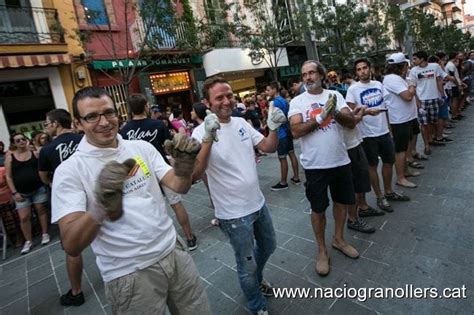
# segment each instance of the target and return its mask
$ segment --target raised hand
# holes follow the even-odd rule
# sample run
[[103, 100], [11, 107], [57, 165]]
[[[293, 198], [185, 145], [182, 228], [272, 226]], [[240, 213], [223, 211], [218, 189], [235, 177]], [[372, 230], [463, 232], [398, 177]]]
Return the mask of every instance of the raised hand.
[[274, 106], [273, 100], [269, 106], [267, 121], [267, 125], [270, 130], [276, 130], [283, 124], [288, 120], [282, 110]]
[[217, 115], [213, 113], [209, 110], [206, 110], [206, 116], [204, 120], [204, 127], [205, 133], [203, 139], [202, 137], [202, 142], [205, 143], [211, 142], [213, 141], [217, 142], [218, 140], [217, 134], [217, 130], [221, 128]]
[[179, 133], [176, 133], [172, 140], [166, 140], [164, 146], [167, 153], [173, 157], [174, 163], [174, 167], [175, 175], [181, 177], [189, 177], [192, 175], [197, 154], [199, 153], [201, 146], [199, 142], [195, 139], [191, 138]]
[[337, 104], [337, 97], [335, 94], [331, 94], [326, 102], [324, 107], [323, 108], [321, 113], [316, 116], [316, 121], [320, 124], [330, 115], [334, 116]]

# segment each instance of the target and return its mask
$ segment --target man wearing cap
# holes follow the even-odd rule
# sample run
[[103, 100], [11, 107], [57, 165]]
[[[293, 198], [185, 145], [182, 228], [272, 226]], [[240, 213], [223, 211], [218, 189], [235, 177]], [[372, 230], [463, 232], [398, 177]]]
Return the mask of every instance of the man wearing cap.
[[[369, 165], [369, 173], [371, 185], [377, 198], [377, 204], [380, 209], [389, 212], [394, 212], [388, 201], [408, 201], [409, 198], [393, 191], [392, 186], [392, 179], [393, 165], [395, 161], [395, 150], [393, 141], [389, 130], [387, 118], [385, 113], [386, 109], [384, 102], [384, 97], [388, 94], [382, 85], [379, 81], [370, 80], [371, 75], [370, 68], [371, 64], [367, 59], [361, 58], [354, 62], [355, 71], [360, 81], [350, 86], [347, 92], [346, 101], [351, 108], [358, 106], [367, 106], [367, 111], [373, 115], [365, 115], [358, 126], [363, 138], [363, 146]], [[383, 162], [382, 171], [382, 175], [384, 187], [384, 193], [382, 193], [380, 186], [377, 168], [379, 161], [379, 156]]]
[[344, 240], [344, 227], [348, 206], [355, 204], [355, 198], [350, 161], [343, 138], [343, 127], [355, 128], [355, 120], [342, 95], [336, 91], [331, 91], [323, 88], [322, 83], [326, 75], [326, 69], [318, 62], [310, 60], [303, 62], [301, 71], [306, 90], [291, 101], [288, 115], [292, 134], [295, 139], [300, 138], [301, 150], [300, 160], [306, 174], [305, 194], [311, 205], [311, 221], [318, 248], [318, 255], [315, 268], [317, 273], [323, 277], [330, 272], [329, 257], [325, 240], [326, 217], [325, 212], [329, 205], [328, 188], [333, 202], [333, 213], [335, 224], [335, 230], [332, 242], [332, 246], [347, 256], [354, 259], [359, 257], [358, 251]]
[[[395, 148], [395, 167], [397, 175], [396, 184], [408, 188], [416, 188], [416, 184], [406, 179], [407, 175], [416, 175], [416, 173], [411, 173], [407, 172], [408, 168], [407, 161], [407, 153], [413, 141], [413, 135], [419, 133], [419, 124], [417, 118], [417, 111], [415, 98], [416, 88], [413, 81], [406, 81], [406, 77], [409, 62], [402, 53], [395, 53], [390, 56], [387, 61], [386, 72], [383, 83], [388, 93], [386, 96], [386, 104], [388, 108], [388, 115], [391, 127]], [[414, 167], [421, 167], [419, 163], [413, 161], [408, 164]]]
[[160, 120], [162, 116], [161, 110], [159, 106], [160, 105], [152, 105], [150, 109], [150, 118], [154, 120]]
[[428, 63], [428, 54], [424, 51], [420, 51], [413, 54], [413, 62], [416, 66], [410, 70], [409, 79], [416, 87], [416, 94], [418, 113], [418, 119], [421, 125], [423, 139], [425, 146], [424, 152], [427, 156], [431, 154], [431, 145], [443, 145], [445, 144], [432, 139], [438, 120], [438, 114], [439, 106], [442, 105], [443, 100], [440, 99], [437, 82], [437, 78], [440, 77], [444, 80], [455, 80], [455, 79], [442, 70], [440, 66], [436, 63]]

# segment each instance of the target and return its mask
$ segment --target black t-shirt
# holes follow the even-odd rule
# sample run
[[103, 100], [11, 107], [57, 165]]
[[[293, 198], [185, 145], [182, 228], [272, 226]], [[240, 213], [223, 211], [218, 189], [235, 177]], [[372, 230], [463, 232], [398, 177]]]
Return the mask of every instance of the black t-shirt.
[[257, 111], [258, 110], [247, 110], [244, 116], [245, 121], [246, 120], [250, 120], [252, 122], [252, 126], [255, 128], [260, 128], [261, 126], [260, 120], [259, 119], [259, 115]]
[[39, 159], [39, 165], [38, 167], [39, 171], [46, 171], [52, 174], [57, 167], [63, 162], [71, 156], [76, 150], [78, 145], [82, 138], [82, 135], [75, 133], [69, 132], [60, 135], [55, 138], [52, 142], [46, 145], [40, 150]]
[[143, 140], [148, 142], [152, 144], [160, 153], [167, 162], [165, 151], [163, 147], [165, 140], [172, 138], [170, 133], [161, 120], [146, 119], [136, 120], [132, 120], [126, 123], [120, 131], [121, 136], [125, 139], [130, 140]]

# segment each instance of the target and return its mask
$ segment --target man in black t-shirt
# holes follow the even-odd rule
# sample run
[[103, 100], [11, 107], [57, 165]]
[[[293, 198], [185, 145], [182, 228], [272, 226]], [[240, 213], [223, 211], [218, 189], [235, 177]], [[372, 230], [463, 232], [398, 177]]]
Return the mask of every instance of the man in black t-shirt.
[[143, 140], [148, 142], [152, 144], [160, 153], [167, 162], [167, 160], [163, 145], [166, 139], [173, 139], [168, 129], [165, 125], [161, 120], [156, 120], [148, 118], [145, 111], [142, 115], [138, 114], [133, 114], [133, 119], [125, 124], [120, 131], [121, 136], [125, 139], [130, 140]]
[[[125, 124], [120, 131], [121, 136], [127, 140], [143, 140], [151, 143], [160, 153], [166, 162], [168, 162], [163, 146], [166, 139], [172, 139], [169, 131], [162, 121], [148, 118], [150, 110], [147, 100], [142, 94], [134, 94], [127, 100], [133, 115], [133, 119]], [[190, 224], [188, 215], [181, 201], [181, 196], [163, 186], [163, 191], [171, 207], [175, 212], [177, 219], [183, 230], [186, 238], [189, 250], [193, 250], [197, 248], [196, 237], [193, 233]]]
[[[46, 131], [54, 140], [42, 148], [39, 154], [39, 174], [42, 181], [47, 185], [51, 185], [55, 169], [73, 154], [82, 138], [82, 135], [76, 134], [72, 129], [72, 120], [70, 115], [65, 109], [54, 109], [47, 113], [44, 127]], [[66, 266], [71, 286], [71, 289], [65, 294], [61, 296], [60, 301], [61, 305], [66, 306], [79, 306], [83, 304], [85, 300], [81, 288], [81, 281], [83, 265], [82, 256], [73, 257], [66, 254]]]

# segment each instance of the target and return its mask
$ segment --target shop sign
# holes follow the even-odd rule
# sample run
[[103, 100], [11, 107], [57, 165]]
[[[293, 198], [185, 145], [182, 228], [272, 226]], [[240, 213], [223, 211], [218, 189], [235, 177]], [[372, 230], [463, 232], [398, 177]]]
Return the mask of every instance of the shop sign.
[[149, 77], [153, 92], [156, 95], [164, 94], [182, 91], [191, 89], [189, 74], [188, 72], [175, 72], [173, 73], [161, 73], [151, 74]]
[[283, 67], [280, 68], [280, 75], [281, 77], [300, 76], [302, 64], [296, 64], [298, 65], [294, 65]]
[[154, 60], [137, 59], [139, 60], [132, 59], [112, 60], [97, 60], [92, 62], [92, 68], [99, 70], [106, 70], [122, 68], [127, 68], [135, 66], [138, 68], [155, 65], [174, 65], [191, 64], [193, 59], [189, 56], [181, 56], [179, 57], [164, 57]]

